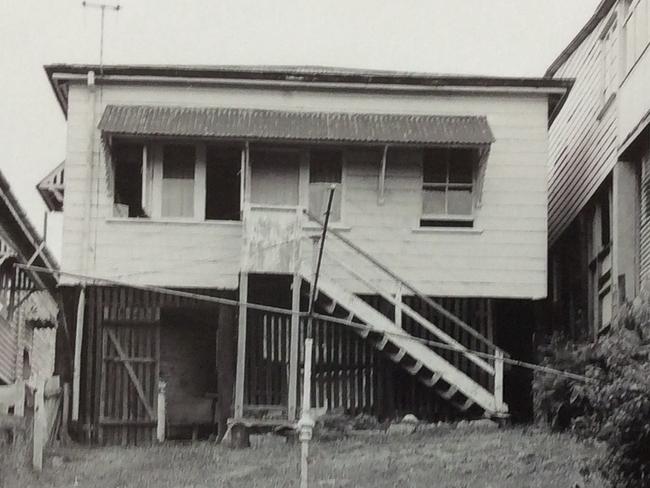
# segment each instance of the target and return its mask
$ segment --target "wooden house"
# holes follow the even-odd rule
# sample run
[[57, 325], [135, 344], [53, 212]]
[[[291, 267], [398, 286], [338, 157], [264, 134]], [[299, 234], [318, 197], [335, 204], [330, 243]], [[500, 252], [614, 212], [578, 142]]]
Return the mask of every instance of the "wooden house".
[[305, 67], [202, 67], [47, 65], [49, 81], [67, 119], [67, 151], [64, 165], [41, 185], [52, 202], [60, 201], [46, 187], [59, 185], [64, 215], [62, 283], [72, 304], [65, 312], [70, 328], [76, 330], [73, 414], [88, 439], [100, 443], [138, 443], [155, 437], [161, 398], [165, 399], [167, 436], [198, 435], [213, 430], [215, 421], [278, 424], [294, 422], [300, 410], [300, 382], [305, 315], [322, 228], [323, 205], [333, 187], [333, 204], [319, 279], [314, 335], [313, 406], [390, 417], [407, 412], [438, 419], [526, 412], [527, 376], [503, 368], [502, 356], [530, 357], [536, 301], [546, 298], [548, 116], [558, 111], [572, 83], [565, 80], [449, 76]]
[[54, 367], [55, 335], [58, 309], [54, 296], [56, 282], [53, 275], [42, 276], [31, 271], [17, 268], [16, 264], [32, 264], [50, 269], [57, 269], [57, 264], [41, 238], [30, 222], [3, 175], [0, 171], [0, 384], [10, 384], [36, 376], [46, 378], [52, 375]]
[[650, 40], [650, 3], [646, 0], [604, 0], [598, 7], [590, 20], [550, 67], [546, 76], [575, 79], [575, 86], [550, 128], [549, 237], [550, 259], [549, 329], [561, 330], [572, 336], [595, 336], [609, 326], [622, 304], [635, 298], [647, 280], [650, 263], [647, 200], [648, 126], [650, 103], [647, 87], [650, 82], [650, 56], [646, 53]]

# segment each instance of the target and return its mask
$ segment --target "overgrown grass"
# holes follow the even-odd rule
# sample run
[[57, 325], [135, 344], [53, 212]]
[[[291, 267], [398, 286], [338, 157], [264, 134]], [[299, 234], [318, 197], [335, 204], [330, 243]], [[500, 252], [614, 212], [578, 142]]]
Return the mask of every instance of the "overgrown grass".
[[[443, 426], [411, 435], [397, 436], [378, 432], [355, 436], [340, 441], [312, 443], [310, 486], [317, 487], [501, 487], [538, 487], [563, 486], [604, 487], [592, 468], [592, 460], [601, 450], [594, 444], [577, 442], [568, 436], [518, 428], [500, 430], [490, 429], [455, 428]], [[253, 448], [239, 451], [205, 442], [190, 444], [170, 443], [148, 448], [95, 448], [73, 447], [49, 453], [44, 472], [38, 476], [27, 472], [15, 479], [21, 484], [4, 486], [41, 487], [169, 488], [174, 487], [298, 487], [299, 446], [286, 445], [282, 438], [266, 437], [254, 441]]]

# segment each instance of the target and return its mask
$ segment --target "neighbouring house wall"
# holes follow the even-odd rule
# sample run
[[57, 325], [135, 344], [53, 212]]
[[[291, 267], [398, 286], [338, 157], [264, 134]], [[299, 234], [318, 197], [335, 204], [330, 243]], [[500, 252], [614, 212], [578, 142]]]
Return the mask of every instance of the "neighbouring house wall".
[[[603, 94], [603, 56], [600, 36], [610, 19], [608, 14], [553, 76], [557, 78], [574, 78], [575, 83], [562, 109], [550, 128], [549, 214], [549, 243], [553, 244], [594, 194], [612, 170], [617, 160], [618, 138], [617, 125], [619, 96], [606, 100]], [[617, 55], [620, 49], [615, 49], [613, 63], [618, 64]]]
[[639, 123], [650, 112], [650, 90], [648, 90], [648, 80], [650, 80], [650, 53], [647, 48], [650, 43], [650, 2], [646, 0], [633, 1], [633, 9], [624, 25], [623, 33], [625, 41], [625, 52], [624, 75], [619, 94], [620, 117], [619, 126], [619, 139], [623, 142], [632, 134]]
[[0, 380], [6, 383], [12, 383], [15, 379], [15, 371], [17, 352], [17, 331], [15, 326], [7, 320], [0, 316]]
[[613, 170], [613, 200], [612, 204], [613, 214], [613, 233], [612, 237], [614, 253], [613, 272], [613, 282], [616, 292], [614, 296], [614, 309], [626, 301], [637, 296], [639, 289], [639, 249], [640, 197], [639, 186], [640, 168], [636, 162], [619, 161]]
[[28, 292], [24, 291], [16, 291], [15, 303], [23, 303], [14, 310], [10, 320], [5, 317], [0, 316], [0, 380], [9, 383], [23, 378], [24, 371], [24, 352], [27, 352], [29, 359], [29, 369], [28, 373], [32, 376], [48, 377], [52, 375], [54, 370], [55, 344], [56, 328], [33, 328], [27, 321], [29, 307], [41, 307], [46, 310], [54, 311], [52, 316], [56, 316], [56, 304], [47, 292], [38, 292], [32, 293], [22, 302]]
[[639, 257], [640, 267], [639, 271], [641, 284], [647, 287], [650, 276], [650, 151], [648, 151], [642, 156], [641, 163], [641, 203], [640, 208]]
[[350, 227], [346, 235], [430, 295], [541, 298], [546, 295], [547, 103], [546, 95], [516, 94], [390, 94], [248, 88], [194, 88], [129, 86], [107, 86], [102, 88], [100, 108], [98, 87], [94, 95], [85, 85], [70, 85], [69, 96], [67, 157], [62, 269], [113, 278], [129, 282], [179, 286], [236, 288], [242, 228], [238, 223], [187, 223], [113, 219], [110, 174], [103, 162], [92, 169], [89, 161], [94, 150], [96, 160], [105, 158], [95, 128], [105, 104], [134, 104], [258, 108], [288, 110], [428, 114], [486, 115], [495, 137], [487, 163], [481, 205], [477, 212], [474, 230], [431, 229], [417, 230], [421, 195], [420, 157], [418, 151], [405, 152], [401, 162], [389, 164], [386, 185], [386, 202], [381, 206], [376, 202], [380, 162], [363, 154], [351, 154], [345, 163], [343, 225]]

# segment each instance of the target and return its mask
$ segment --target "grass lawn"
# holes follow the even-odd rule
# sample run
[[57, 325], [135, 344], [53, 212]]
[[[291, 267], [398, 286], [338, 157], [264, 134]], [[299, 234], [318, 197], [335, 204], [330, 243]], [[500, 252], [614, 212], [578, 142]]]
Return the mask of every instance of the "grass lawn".
[[[515, 428], [505, 429], [443, 426], [409, 435], [389, 435], [379, 432], [360, 433], [338, 441], [312, 443], [310, 478], [312, 487], [514, 487], [604, 487], [594, 468], [594, 461], [601, 452], [599, 447], [577, 442], [568, 436], [544, 433], [533, 429]], [[104, 487], [108, 488], [181, 487], [287, 487], [298, 486], [299, 445], [286, 445], [282, 438], [267, 436], [253, 439], [253, 447], [245, 450], [234, 450], [207, 442], [187, 443], [170, 443], [148, 448], [93, 448], [75, 447], [58, 449], [48, 454], [43, 473], [39, 475], [7, 465], [7, 459], [16, 456], [5, 456], [5, 462], [0, 461], [0, 487]]]

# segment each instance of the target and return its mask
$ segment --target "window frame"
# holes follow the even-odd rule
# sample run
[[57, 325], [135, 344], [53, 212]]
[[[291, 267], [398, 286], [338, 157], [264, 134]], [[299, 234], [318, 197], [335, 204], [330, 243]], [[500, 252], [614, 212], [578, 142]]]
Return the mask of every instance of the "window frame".
[[[450, 227], [473, 227], [476, 209], [477, 173], [478, 160], [470, 162], [472, 175], [471, 179], [471, 183], [450, 183], [451, 151], [469, 148], [445, 147], [435, 149], [444, 149], [446, 154], [445, 163], [445, 182], [425, 182], [426, 148], [422, 153], [422, 160], [420, 176], [420, 209], [419, 228]], [[470, 191], [471, 205], [471, 212], [468, 214], [450, 214], [448, 211], [449, 204], [448, 195], [450, 189], [467, 189], [468, 187]], [[428, 214], [424, 212], [424, 197], [426, 188], [433, 189], [437, 189], [444, 188], [445, 198], [445, 213], [440, 213]]]
[[[310, 203], [311, 178], [312, 162], [312, 151], [327, 151], [338, 152], [340, 156], [340, 163], [341, 167], [340, 176], [340, 182], [333, 184], [337, 184], [340, 191], [340, 206], [338, 219], [334, 220], [330, 217], [330, 223], [337, 225], [343, 225], [345, 214], [345, 185], [346, 151], [342, 148], [331, 148], [319, 146], [315, 146], [307, 148], [305, 156], [306, 164], [306, 170], [305, 181], [306, 187], [304, 203], [304, 207], [311, 212]], [[328, 182], [313, 182], [316, 184], [328, 184]]]
[[[160, 169], [159, 173], [160, 177], [158, 184], [160, 188], [160, 202], [159, 215], [161, 219], [168, 220], [200, 220], [204, 220], [204, 214], [202, 219], [199, 213], [197, 217], [197, 211], [199, 208], [197, 205], [197, 193], [200, 182], [198, 177], [200, 172], [199, 165], [199, 161], [201, 158], [201, 151], [198, 144], [179, 142], [165, 143], [161, 144], [160, 161]], [[176, 180], [192, 179], [192, 211], [191, 215], [164, 215], [164, 205], [165, 179]], [[192, 171], [192, 178], [165, 178], [165, 160], [164, 156], [166, 148], [172, 146], [181, 146], [192, 147], [194, 155], [194, 159]], [[205, 167], [205, 149], [203, 152], [203, 167]]]
[[[601, 103], [604, 112], [608, 108], [618, 91], [620, 80], [620, 67], [621, 60], [619, 59], [620, 53], [616, 51], [619, 46], [618, 31], [618, 17], [615, 11], [609, 18], [602, 29], [598, 40], [600, 53], [600, 59], [601, 95]], [[598, 117], [601, 118], [602, 114]]]

